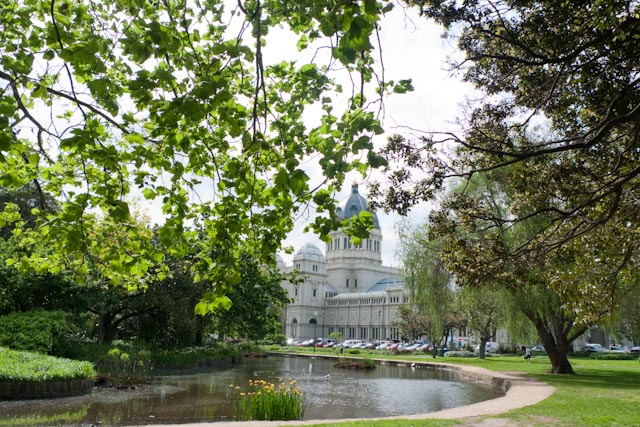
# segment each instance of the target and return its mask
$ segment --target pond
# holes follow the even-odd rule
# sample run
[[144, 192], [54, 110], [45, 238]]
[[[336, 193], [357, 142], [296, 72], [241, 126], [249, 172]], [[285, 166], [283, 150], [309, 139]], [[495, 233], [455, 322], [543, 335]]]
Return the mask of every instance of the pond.
[[246, 359], [227, 368], [211, 368], [162, 374], [153, 383], [131, 390], [97, 389], [89, 395], [67, 398], [10, 402], [0, 402], [0, 426], [79, 426], [96, 423], [101, 426], [185, 423], [232, 420], [234, 416], [234, 408], [230, 395], [230, 384], [247, 387], [250, 379], [262, 379], [276, 383], [280, 380], [294, 379], [304, 392], [307, 402], [305, 419], [370, 418], [431, 412], [469, 404], [502, 396], [502, 392], [487, 385], [457, 381], [455, 374], [447, 371], [387, 365], [379, 365], [373, 370], [346, 370], [333, 368], [335, 361], [316, 358], [270, 356], [266, 358]]

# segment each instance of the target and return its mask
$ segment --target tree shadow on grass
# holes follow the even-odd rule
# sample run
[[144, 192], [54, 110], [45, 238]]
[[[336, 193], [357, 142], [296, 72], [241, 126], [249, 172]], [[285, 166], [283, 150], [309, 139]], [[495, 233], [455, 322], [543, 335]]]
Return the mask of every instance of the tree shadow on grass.
[[538, 378], [554, 386], [564, 386], [587, 387], [607, 389], [622, 389], [637, 390], [640, 379], [640, 369], [636, 370], [623, 368], [618, 368], [611, 366], [612, 367], [582, 368], [584, 367], [575, 368], [576, 375], [556, 375], [548, 374]]

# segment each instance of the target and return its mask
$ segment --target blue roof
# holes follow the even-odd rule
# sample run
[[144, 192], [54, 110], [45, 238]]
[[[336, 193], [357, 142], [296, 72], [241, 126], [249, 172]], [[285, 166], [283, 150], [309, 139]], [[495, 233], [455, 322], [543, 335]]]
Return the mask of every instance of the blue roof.
[[403, 283], [401, 279], [389, 278], [385, 278], [376, 283], [376, 284], [367, 290], [367, 292], [374, 292], [385, 291], [390, 288], [397, 287], [402, 287]]
[[362, 211], [367, 211], [373, 213], [373, 218], [374, 228], [378, 229], [380, 228], [378, 218], [375, 212], [373, 212], [369, 209], [367, 201], [358, 191], [358, 184], [353, 184], [350, 196], [341, 202], [335, 212], [343, 219], [348, 219], [359, 214]]

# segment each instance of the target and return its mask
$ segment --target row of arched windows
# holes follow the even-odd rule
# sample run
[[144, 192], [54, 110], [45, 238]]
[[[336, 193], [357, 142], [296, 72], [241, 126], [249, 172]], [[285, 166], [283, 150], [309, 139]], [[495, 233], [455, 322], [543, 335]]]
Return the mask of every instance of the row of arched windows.
[[365, 246], [367, 251], [381, 252], [381, 244], [380, 240], [364, 239], [358, 244], [353, 244], [349, 238], [344, 237], [341, 239], [339, 238], [331, 241], [326, 249], [329, 251], [339, 250], [342, 249], [363, 249]]

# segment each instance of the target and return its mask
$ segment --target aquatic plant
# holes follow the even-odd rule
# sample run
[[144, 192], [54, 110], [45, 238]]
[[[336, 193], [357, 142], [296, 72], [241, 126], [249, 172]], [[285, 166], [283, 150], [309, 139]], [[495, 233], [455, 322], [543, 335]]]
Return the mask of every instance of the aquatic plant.
[[280, 380], [279, 385], [262, 380], [249, 380], [249, 391], [243, 393], [240, 387], [233, 384], [229, 386], [233, 397], [236, 401], [236, 406], [237, 418], [241, 420], [300, 420], [303, 418], [306, 404], [302, 391], [296, 384], [295, 379]]

